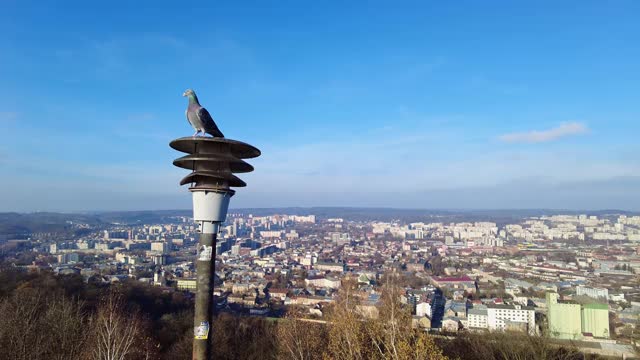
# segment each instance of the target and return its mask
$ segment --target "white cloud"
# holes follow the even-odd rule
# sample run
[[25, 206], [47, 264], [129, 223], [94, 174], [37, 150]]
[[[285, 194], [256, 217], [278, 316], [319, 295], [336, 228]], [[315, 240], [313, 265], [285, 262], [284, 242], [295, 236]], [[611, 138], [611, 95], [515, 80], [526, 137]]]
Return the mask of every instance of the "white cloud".
[[537, 143], [553, 141], [565, 137], [587, 133], [589, 130], [587, 126], [579, 122], [566, 122], [568, 123], [563, 123], [556, 127], [542, 131], [536, 130], [525, 132], [510, 133], [499, 136], [499, 140], [510, 143]]

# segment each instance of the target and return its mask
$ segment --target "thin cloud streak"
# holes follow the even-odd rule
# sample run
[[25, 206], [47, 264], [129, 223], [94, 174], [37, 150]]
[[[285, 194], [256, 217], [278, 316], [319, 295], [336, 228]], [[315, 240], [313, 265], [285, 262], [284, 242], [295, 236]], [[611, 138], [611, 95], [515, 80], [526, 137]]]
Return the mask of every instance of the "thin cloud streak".
[[17, 112], [9, 111], [0, 111], [0, 122], [12, 122], [18, 119], [18, 114]]
[[570, 122], [566, 123], [563, 123], [556, 127], [546, 130], [538, 131], [540, 130], [534, 130], [526, 132], [521, 132], [506, 134], [499, 136], [499, 139], [504, 142], [511, 143], [540, 143], [553, 141], [565, 137], [583, 134], [588, 132], [589, 130], [587, 126], [579, 122]]

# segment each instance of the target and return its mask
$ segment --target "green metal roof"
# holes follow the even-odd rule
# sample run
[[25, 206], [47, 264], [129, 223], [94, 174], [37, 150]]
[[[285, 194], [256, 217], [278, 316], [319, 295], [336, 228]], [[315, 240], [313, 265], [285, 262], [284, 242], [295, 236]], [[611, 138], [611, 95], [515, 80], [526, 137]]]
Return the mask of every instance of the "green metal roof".
[[582, 306], [586, 309], [594, 309], [609, 310], [609, 308], [608, 304], [594, 303], [589, 303], [591, 304], [586, 304]]

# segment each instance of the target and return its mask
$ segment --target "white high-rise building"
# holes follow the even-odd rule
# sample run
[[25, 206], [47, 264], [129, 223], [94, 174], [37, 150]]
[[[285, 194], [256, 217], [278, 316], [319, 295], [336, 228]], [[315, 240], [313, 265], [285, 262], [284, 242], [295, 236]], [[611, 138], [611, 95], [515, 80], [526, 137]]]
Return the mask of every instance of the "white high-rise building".
[[536, 335], [535, 320], [535, 312], [533, 307], [529, 307], [518, 305], [487, 305], [487, 322], [489, 330], [520, 330], [525, 331], [532, 335]]
[[472, 308], [469, 308], [467, 312], [467, 327], [472, 328], [481, 328], [485, 329], [488, 328], [488, 316], [487, 307], [483, 305], [477, 305]]

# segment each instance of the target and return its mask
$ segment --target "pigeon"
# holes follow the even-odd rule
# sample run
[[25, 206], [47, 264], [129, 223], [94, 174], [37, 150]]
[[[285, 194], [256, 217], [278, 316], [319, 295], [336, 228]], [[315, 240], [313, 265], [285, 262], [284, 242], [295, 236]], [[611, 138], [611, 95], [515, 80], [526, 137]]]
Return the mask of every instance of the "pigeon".
[[196, 131], [193, 136], [195, 137], [202, 132], [203, 137], [207, 133], [215, 137], [219, 137], [224, 138], [224, 136], [215, 123], [211, 115], [205, 108], [201, 106], [195, 93], [192, 89], [187, 89], [183, 94], [184, 97], [188, 97], [189, 103], [186, 112], [187, 120]]

